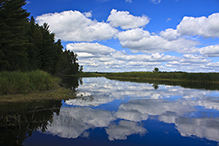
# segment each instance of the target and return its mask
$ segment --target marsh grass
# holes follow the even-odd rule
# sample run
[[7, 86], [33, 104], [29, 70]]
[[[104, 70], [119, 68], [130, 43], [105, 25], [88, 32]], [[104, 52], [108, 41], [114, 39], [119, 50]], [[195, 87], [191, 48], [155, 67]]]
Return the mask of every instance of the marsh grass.
[[177, 81], [192, 82], [209, 83], [219, 83], [219, 74], [217, 73], [195, 73], [177, 72], [160, 72], [156, 73], [152, 72], [126, 72], [122, 73], [110, 73], [106, 74], [106, 77], [111, 78], [137, 79], [145, 79], [156, 80], [173, 81]]
[[49, 74], [43, 71], [39, 70], [35, 71], [27, 72], [22, 73], [24, 72], [15, 71], [17, 72], [1, 72], [0, 75], [0, 95], [11, 94], [18, 94], [22, 93], [22, 94], [39, 91], [45, 91], [50, 90], [58, 86], [57, 83], [53, 77]]

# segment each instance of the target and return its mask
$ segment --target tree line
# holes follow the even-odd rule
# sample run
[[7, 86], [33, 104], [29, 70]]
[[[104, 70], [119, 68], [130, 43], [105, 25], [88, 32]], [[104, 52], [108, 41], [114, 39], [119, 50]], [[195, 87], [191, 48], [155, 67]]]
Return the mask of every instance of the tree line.
[[49, 25], [45, 23], [41, 26], [36, 23], [35, 22], [34, 18], [28, 19], [30, 15], [26, 10], [22, 8], [26, 3], [25, 0], [1, 0], [0, 3], [0, 71], [23, 71], [42, 70], [50, 73], [56, 75], [69, 74], [73, 74], [77, 73], [83, 69], [83, 66], [79, 66], [77, 56], [73, 51], [65, 50], [63, 52], [63, 47], [60, 39], [55, 42], [55, 34], [50, 32]]

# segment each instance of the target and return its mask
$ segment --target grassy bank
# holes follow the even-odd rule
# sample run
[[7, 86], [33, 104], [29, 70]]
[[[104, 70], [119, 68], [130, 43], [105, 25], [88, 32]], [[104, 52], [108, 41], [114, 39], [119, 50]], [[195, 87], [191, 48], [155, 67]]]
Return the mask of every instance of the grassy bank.
[[81, 72], [83, 73], [73, 74], [75, 75], [71, 75], [69, 76], [82, 77], [101, 77], [107, 75], [105, 73], [101, 73], [89, 72]]
[[37, 70], [39, 71], [24, 72], [26, 73], [18, 72], [1, 72], [0, 75], [0, 95], [11, 94], [18, 94], [23, 93], [21, 94], [28, 93], [38, 91], [46, 91], [50, 90], [55, 87], [57, 87], [57, 82], [54, 77], [53, 77], [49, 74], [43, 71]]
[[130, 79], [149, 80], [154, 81], [173, 81], [180, 82], [178, 81], [185, 82], [191, 82], [210, 83], [219, 83], [219, 74], [217, 73], [195, 73], [177, 72], [139, 72], [125, 72], [123, 73], [110, 73], [106, 74], [107, 79], [108, 78], [121, 79]]
[[56, 100], [72, 98], [72, 91], [69, 89], [62, 88], [57, 84], [62, 81], [60, 80], [62, 79], [53, 76], [43, 71], [37, 70], [39, 71], [25, 72], [26, 73], [18, 72], [1, 72], [0, 75], [0, 103], [13, 102], [24, 102], [37, 101], [49, 99]]
[[160, 84], [176, 86], [180, 86], [186, 88], [202, 89], [211, 90], [219, 90], [219, 85], [218, 87], [219, 81], [219, 74], [217, 73], [195, 73], [175, 72], [129, 72], [125, 72], [123, 73], [109, 73], [105, 75], [105, 77], [110, 79], [122, 81], [126, 81], [143, 83]]

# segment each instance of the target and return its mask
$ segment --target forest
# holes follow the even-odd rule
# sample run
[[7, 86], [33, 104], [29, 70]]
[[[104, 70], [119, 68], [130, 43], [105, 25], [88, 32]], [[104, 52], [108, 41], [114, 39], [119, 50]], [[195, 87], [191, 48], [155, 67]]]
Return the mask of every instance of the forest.
[[83, 70], [83, 66], [79, 66], [77, 56], [73, 51], [63, 50], [60, 38], [55, 42], [55, 34], [51, 32], [47, 23], [45, 23], [41, 26], [36, 23], [32, 16], [29, 20], [30, 14], [26, 10], [22, 8], [26, 3], [25, 0], [1, 0], [0, 3], [0, 72], [7, 71], [18, 71], [25, 72], [37, 70], [41, 70], [49, 73], [53, 75], [58, 75], [75, 74]]

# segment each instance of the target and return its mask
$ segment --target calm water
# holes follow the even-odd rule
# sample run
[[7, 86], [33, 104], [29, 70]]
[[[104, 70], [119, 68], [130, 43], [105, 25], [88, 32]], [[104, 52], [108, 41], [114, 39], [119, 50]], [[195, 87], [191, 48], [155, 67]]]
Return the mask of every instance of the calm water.
[[215, 90], [207, 90], [183, 88], [179, 86], [174, 86], [140, 83], [115, 81], [104, 78], [83, 78], [80, 83], [73, 87], [69, 85], [75, 92], [74, 94], [79, 98], [63, 101], [47, 101], [24, 104], [5, 105], [1, 107], [1, 120], [0, 145], [11, 145], [18, 144], [26, 146], [48, 146], [89, 145], [121, 145], [130, 146], [134, 145], [161, 146], [165, 145], [180, 146], [186, 146], [219, 145], [219, 92]]

